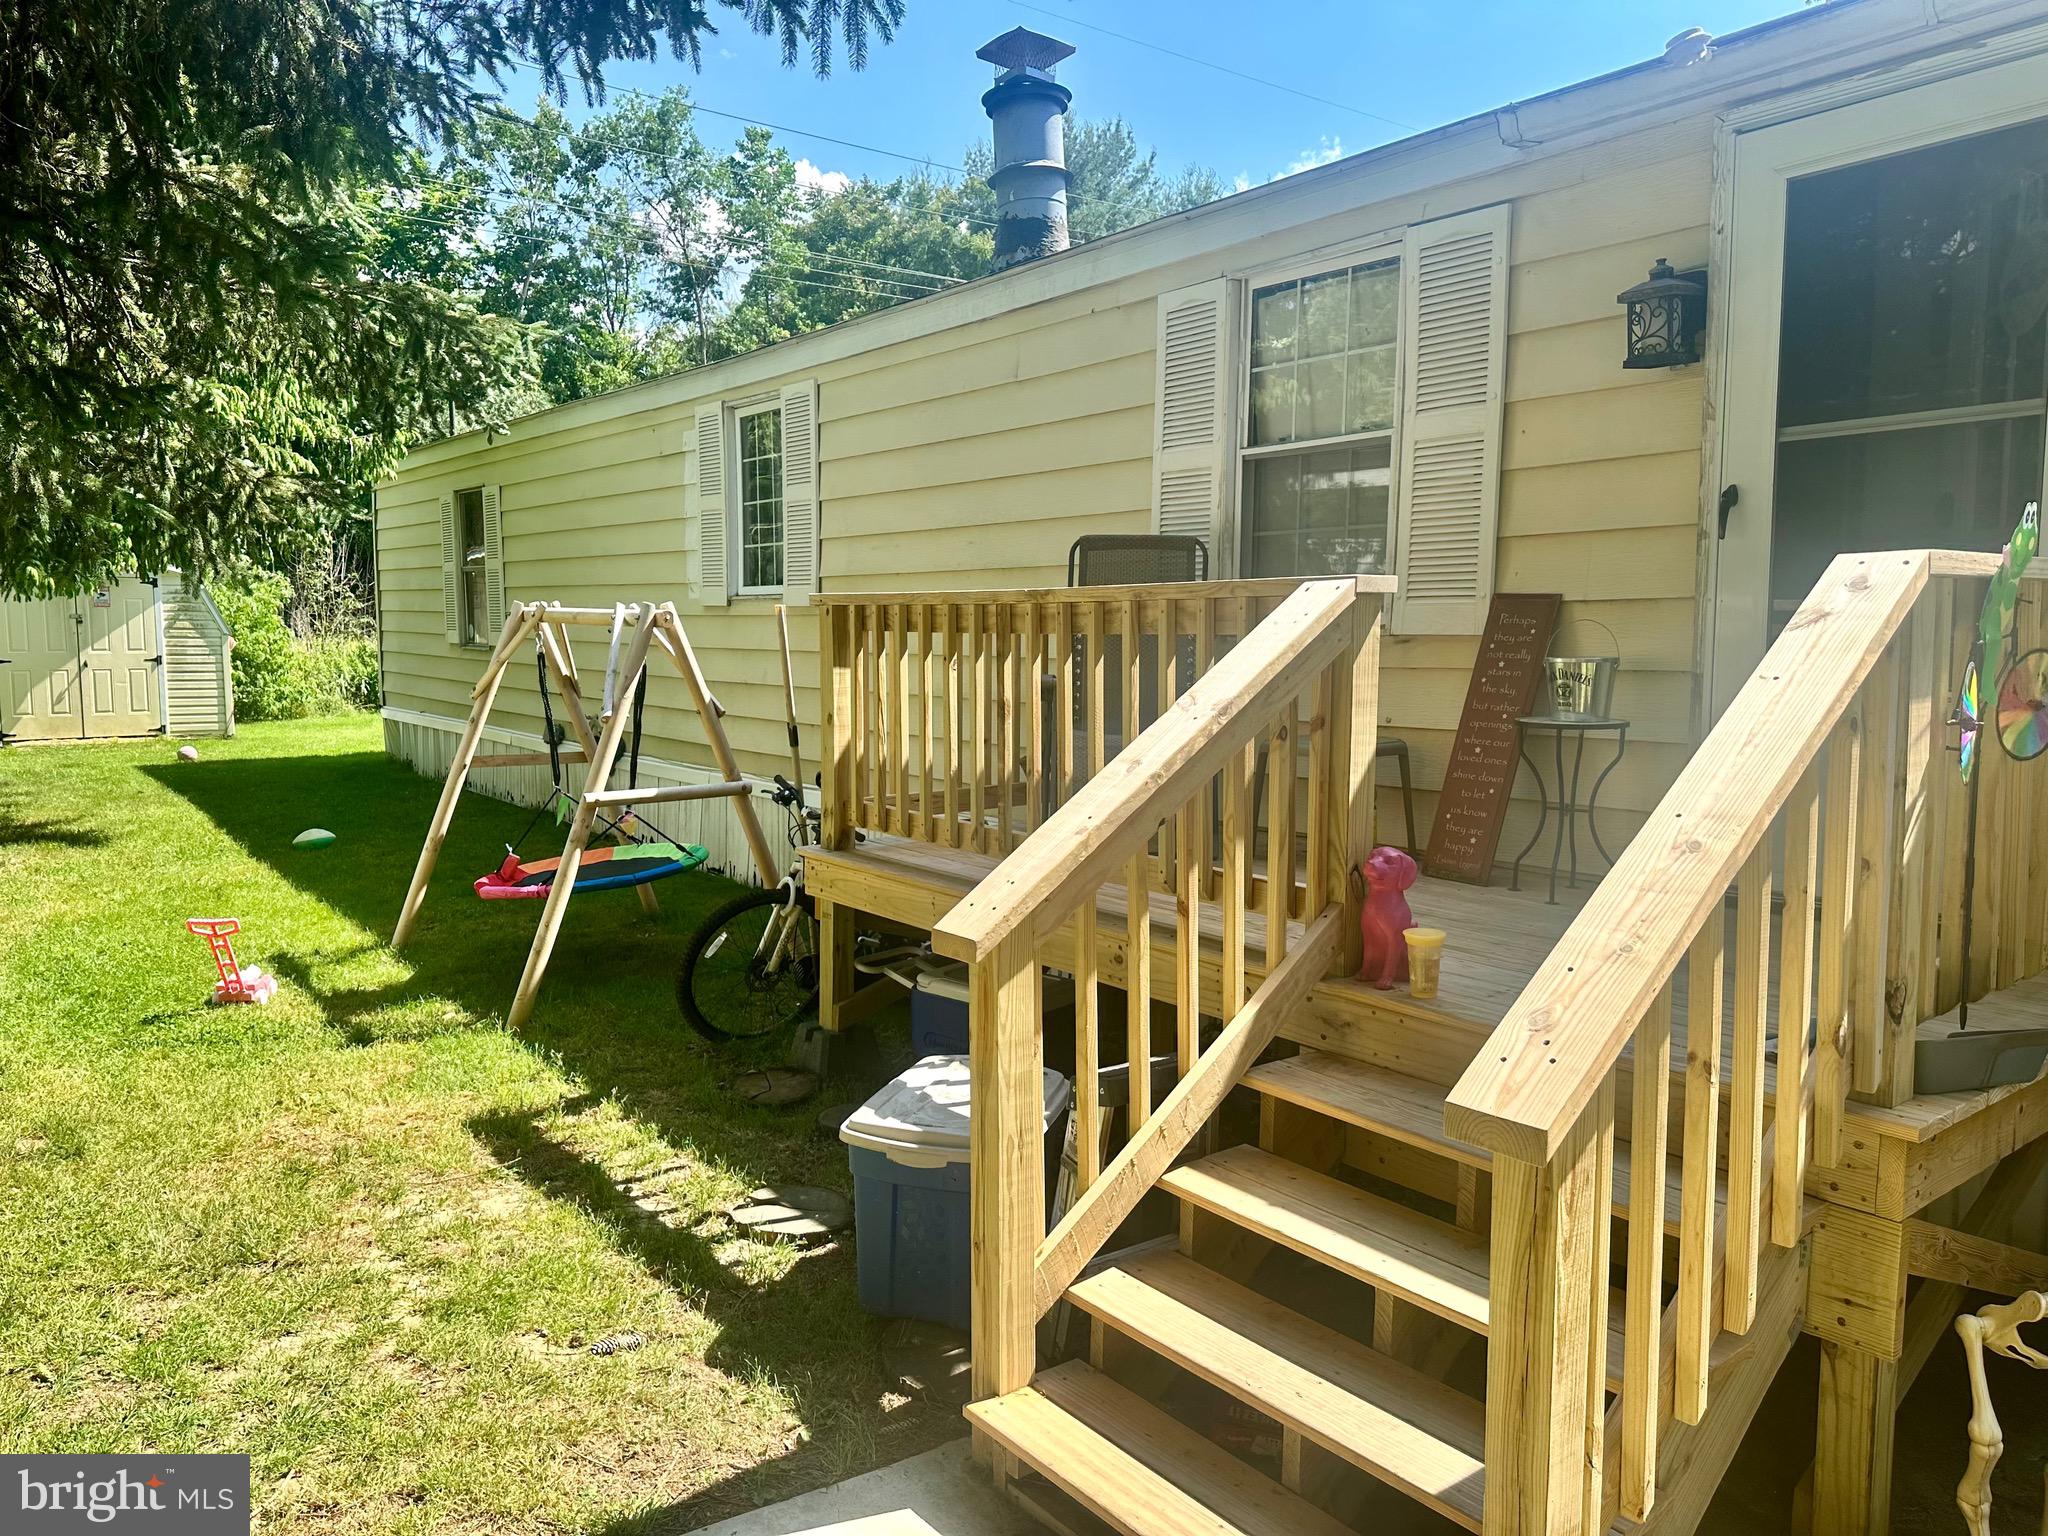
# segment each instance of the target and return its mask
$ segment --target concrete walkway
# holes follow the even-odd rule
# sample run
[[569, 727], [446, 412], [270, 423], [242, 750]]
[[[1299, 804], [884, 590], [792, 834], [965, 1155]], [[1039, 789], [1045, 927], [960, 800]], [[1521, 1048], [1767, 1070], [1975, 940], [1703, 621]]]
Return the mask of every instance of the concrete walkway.
[[918, 1456], [700, 1530], [692, 1536], [1042, 1536], [1042, 1528], [1022, 1511], [996, 1493], [986, 1470], [975, 1465], [965, 1437]]

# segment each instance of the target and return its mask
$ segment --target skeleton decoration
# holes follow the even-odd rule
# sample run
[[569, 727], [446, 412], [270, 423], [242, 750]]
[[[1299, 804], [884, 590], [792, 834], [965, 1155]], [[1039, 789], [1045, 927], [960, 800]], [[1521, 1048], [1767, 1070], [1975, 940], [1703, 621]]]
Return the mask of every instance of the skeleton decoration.
[[[1955, 1327], [1965, 1347], [1973, 1408], [1967, 1431], [1971, 1442], [1968, 1467], [1957, 1489], [1957, 1503], [1968, 1525], [1970, 1536], [1990, 1536], [1991, 1475], [2003, 1452], [2003, 1435], [1990, 1398], [1985, 1371], [1986, 1348], [2038, 1370], [2048, 1370], [2048, 1357], [2019, 1340], [2020, 1327], [2048, 1319], [2048, 1294], [2030, 1291], [2009, 1303], [1990, 1305], [1973, 1314], [1958, 1317]], [[2048, 1536], [2048, 1512], [2044, 1512], [2043, 1536]]]

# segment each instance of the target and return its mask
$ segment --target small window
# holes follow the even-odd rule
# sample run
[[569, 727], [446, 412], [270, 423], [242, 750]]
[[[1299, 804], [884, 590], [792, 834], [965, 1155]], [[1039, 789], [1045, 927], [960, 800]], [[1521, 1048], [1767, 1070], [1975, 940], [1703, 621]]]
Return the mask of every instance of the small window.
[[783, 582], [784, 496], [781, 445], [781, 410], [777, 405], [737, 412], [736, 532], [739, 556], [734, 591], [743, 594], [780, 592]]
[[1241, 457], [1244, 467], [1244, 572], [1254, 577], [1376, 573], [1391, 570], [1391, 470], [1398, 367], [1397, 322], [1400, 293], [1398, 263], [1383, 260], [1255, 288], [1251, 296], [1248, 406]]
[[455, 492], [455, 508], [460, 557], [460, 630], [463, 644], [481, 647], [488, 642], [486, 569], [487, 561], [483, 488], [473, 487]]

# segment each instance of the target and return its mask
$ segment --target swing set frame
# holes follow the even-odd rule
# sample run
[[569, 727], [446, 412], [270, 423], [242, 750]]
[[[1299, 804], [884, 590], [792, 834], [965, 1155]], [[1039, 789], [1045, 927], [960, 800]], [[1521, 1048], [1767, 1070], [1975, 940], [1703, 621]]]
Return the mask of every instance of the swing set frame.
[[[550, 751], [479, 755], [483, 734], [507, 668], [526, 643], [536, 643], [581, 747], [557, 751], [560, 762], [587, 762], [589, 770], [506, 1022], [520, 1029], [529, 1019], [575, 884], [578, 868], [600, 817], [621, 815], [638, 805], [730, 797], [763, 884], [776, 884], [780, 870], [751, 802], [753, 787], [742, 776], [721, 723], [725, 711], [709, 688], [673, 603], [631, 603], [606, 609], [532, 601], [509, 613], [482, 675], [472, 691], [472, 707], [435, 810], [392, 937], [393, 949], [401, 949], [411, 937], [470, 770], [535, 766], [550, 762]], [[633, 709], [631, 702], [654, 651], [665, 654], [685, 683], [722, 780], [698, 785], [610, 788], [609, 784]], [[584, 707], [570, 634], [578, 627], [609, 627], [611, 640], [602, 710], [594, 732]], [[644, 909], [656, 910], [653, 890], [643, 884], [638, 888]]]

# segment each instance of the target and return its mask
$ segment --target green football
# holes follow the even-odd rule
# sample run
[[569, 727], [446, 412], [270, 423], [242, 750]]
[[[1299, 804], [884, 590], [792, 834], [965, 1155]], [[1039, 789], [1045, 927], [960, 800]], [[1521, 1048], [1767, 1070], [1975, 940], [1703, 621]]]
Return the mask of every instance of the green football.
[[314, 827], [303, 831], [294, 838], [293, 843], [294, 847], [313, 849], [324, 848], [335, 842], [335, 833], [324, 828]]

